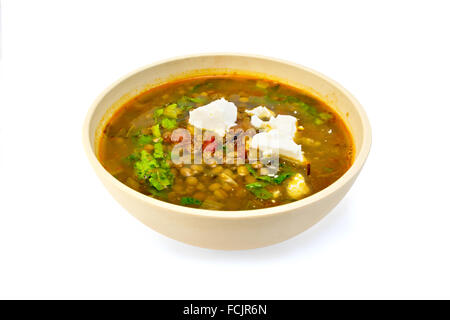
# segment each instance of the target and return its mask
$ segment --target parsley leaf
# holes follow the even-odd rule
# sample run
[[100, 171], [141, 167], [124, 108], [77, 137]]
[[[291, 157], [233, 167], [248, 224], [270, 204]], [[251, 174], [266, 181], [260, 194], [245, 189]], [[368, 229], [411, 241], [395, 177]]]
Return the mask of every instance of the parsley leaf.
[[131, 163], [135, 163], [134, 162], [139, 160], [140, 158], [139, 154], [135, 153], [133, 153], [123, 159], [126, 161]]
[[182, 197], [181, 200], [181, 205], [201, 205], [202, 203], [203, 202], [199, 200], [191, 197]]
[[173, 180], [173, 176], [170, 170], [160, 168], [151, 173], [149, 180], [150, 184], [156, 189], [159, 191], [165, 189], [172, 184]]
[[164, 112], [163, 113], [166, 117], [174, 119], [176, 119], [178, 116], [182, 111], [178, 106], [176, 103], [173, 103], [164, 108]]
[[160, 109], [156, 109], [154, 112], [154, 116], [155, 118], [159, 117], [163, 114], [164, 110], [163, 108], [158, 108]]
[[277, 184], [281, 184], [284, 180], [290, 177], [295, 174], [292, 172], [285, 172], [278, 175], [278, 176], [274, 178], [274, 182]]
[[133, 136], [133, 142], [138, 146], [143, 146], [148, 144], [152, 142], [152, 136], [150, 135], [138, 133], [137, 134]]
[[168, 129], [173, 129], [177, 126], [176, 124], [176, 120], [174, 119], [164, 118], [161, 120], [161, 124], [163, 128]]
[[257, 176], [257, 172], [256, 171], [250, 164], [246, 164], [247, 170], [255, 177]]
[[247, 186], [245, 187], [258, 198], [260, 199], [267, 200], [273, 197], [272, 193], [268, 191], [268, 190], [264, 188], [267, 184], [263, 182], [256, 182], [245, 185]]
[[163, 146], [161, 142], [158, 142], [154, 144], [154, 148], [153, 157], [159, 159], [163, 158], [164, 156]]
[[253, 189], [249, 189], [250, 192], [254, 194], [257, 198], [264, 200], [267, 200], [273, 197], [272, 193], [271, 193], [267, 190], [264, 188], [257, 188]]
[[267, 176], [259, 176], [256, 171], [250, 164], [246, 164], [246, 166], [248, 170], [253, 176], [259, 180], [265, 181], [272, 184], [281, 184], [284, 180], [293, 175], [293, 172], [284, 172], [280, 174], [275, 177]]
[[262, 188], [266, 186], [267, 184], [263, 182], [256, 182], [252, 183], [248, 184], [247, 183], [246, 188], [250, 190], [253, 189]]
[[148, 178], [153, 170], [154, 169], [159, 167], [159, 166], [158, 162], [147, 152], [148, 151], [142, 150], [140, 156], [140, 160], [136, 161], [134, 165], [135, 171], [136, 174], [139, 179], [144, 180]]
[[152, 125], [151, 129], [154, 136], [155, 137], [161, 137], [161, 133], [159, 128], [159, 124], [157, 124], [153, 126]]

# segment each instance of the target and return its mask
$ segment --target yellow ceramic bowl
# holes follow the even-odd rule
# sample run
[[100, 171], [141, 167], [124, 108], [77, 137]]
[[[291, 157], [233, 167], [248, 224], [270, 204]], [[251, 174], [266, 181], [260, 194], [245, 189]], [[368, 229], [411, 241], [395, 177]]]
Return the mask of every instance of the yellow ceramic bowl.
[[[151, 228], [171, 238], [193, 245], [207, 248], [233, 250], [256, 248], [271, 245], [288, 239], [304, 231], [316, 223], [335, 207], [351, 187], [363, 166], [368, 155], [371, 143], [371, 131], [369, 122], [361, 105], [339, 84], [317, 72], [292, 63], [259, 56], [236, 54], [208, 54], [182, 57], [164, 61], [137, 70], [117, 81], [103, 92], [92, 105], [86, 117], [83, 129], [83, 141], [86, 153], [97, 175], [114, 198], [135, 217]], [[354, 163], [348, 171], [334, 183], [323, 190], [304, 199], [288, 204], [264, 209], [240, 211], [217, 211], [191, 208], [160, 201], [137, 192], [116, 179], [104, 169], [97, 158], [97, 145], [100, 134], [110, 116], [127, 100], [145, 90], [168, 81], [196, 75], [231, 74], [256, 75], [280, 81], [307, 91], [328, 103], [346, 122], [353, 136], [356, 150]]]

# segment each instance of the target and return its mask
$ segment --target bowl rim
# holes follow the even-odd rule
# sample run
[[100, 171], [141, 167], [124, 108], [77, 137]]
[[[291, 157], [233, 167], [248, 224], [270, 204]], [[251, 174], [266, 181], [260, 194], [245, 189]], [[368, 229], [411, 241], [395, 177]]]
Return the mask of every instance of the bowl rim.
[[[317, 202], [326, 197], [334, 193], [350, 181], [356, 177], [364, 164], [370, 151], [372, 140], [371, 127], [366, 113], [362, 106], [350, 92], [337, 82], [322, 74], [310, 68], [285, 60], [255, 54], [233, 53], [206, 53], [178, 56], [158, 61], [154, 63], [143, 66], [132, 71], [121, 77], [106, 88], [93, 102], [88, 111], [83, 124], [82, 141], [87, 156], [90, 162], [97, 174], [121, 191], [151, 206], [155, 206], [168, 211], [196, 216], [210, 217], [224, 219], [247, 219], [284, 213], [305, 207]], [[138, 73], [155, 66], [180, 60], [202, 57], [218, 57], [220, 56], [251, 58], [259, 59], [283, 64], [306, 71], [326, 81], [342, 92], [351, 102], [354, 106], [362, 123], [363, 138], [361, 147], [351, 166], [340, 178], [324, 189], [303, 199], [298, 200], [291, 203], [260, 209], [231, 211], [202, 209], [187, 207], [170, 203], [147, 196], [129, 187], [115, 178], [103, 167], [95, 154], [95, 149], [91, 146], [89, 130], [93, 115], [102, 99], [117, 86], [122, 82]]]

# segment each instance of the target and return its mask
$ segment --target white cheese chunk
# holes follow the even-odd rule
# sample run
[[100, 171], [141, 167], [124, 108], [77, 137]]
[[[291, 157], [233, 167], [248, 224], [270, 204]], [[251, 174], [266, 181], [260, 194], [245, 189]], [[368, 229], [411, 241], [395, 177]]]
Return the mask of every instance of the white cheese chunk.
[[297, 200], [303, 197], [308, 194], [310, 190], [303, 176], [299, 173], [298, 173], [292, 177], [289, 181], [286, 189], [288, 196], [292, 198], [293, 199], [297, 199]]
[[190, 124], [197, 128], [215, 132], [217, 134], [223, 137], [228, 129], [236, 125], [237, 113], [237, 108], [235, 104], [222, 98], [223, 99], [216, 100], [206, 105], [197, 108], [189, 112], [189, 124]]
[[262, 106], [259, 106], [250, 110], [246, 110], [246, 114], [247, 113], [253, 116], [257, 116], [258, 118], [263, 119], [267, 118], [268, 119], [273, 116], [275, 115], [271, 110], [267, 108]]
[[[275, 118], [272, 111], [264, 107], [259, 106], [251, 110], [246, 110], [247, 113], [252, 115], [251, 119], [251, 123], [255, 128], [265, 130], [252, 137], [251, 148], [258, 149], [262, 152], [264, 157], [269, 157], [277, 152], [279, 155], [284, 156], [293, 160], [301, 162], [304, 160], [301, 145], [296, 144], [293, 139], [297, 130], [297, 118], [289, 115], [277, 115]], [[269, 121], [264, 121], [260, 118], [269, 118]]]
[[287, 136], [278, 130], [274, 128], [273, 130], [261, 132], [253, 136], [250, 146], [254, 149], [259, 149], [262, 153], [264, 157], [269, 157], [274, 156], [278, 151], [278, 154], [297, 161], [303, 162], [303, 155], [301, 145], [297, 145], [292, 139], [291, 137]]
[[267, 128], [269, 125], [267, 121], [265, 121], [261, 120], [258, 116], [254, 115], [252, 115], [251, 118], [251, 125], [256, 128], [258, 129]]
[[280, 131], [280, 133], [289, 137], [292, 138], [294, 137], [297, 130], [296, 124], [298, 119], [294, 117], [289, 115], [278, 115], [276, 118], [272, 117], [269, 121], [269, 125], [272, 129], [276, 129]]

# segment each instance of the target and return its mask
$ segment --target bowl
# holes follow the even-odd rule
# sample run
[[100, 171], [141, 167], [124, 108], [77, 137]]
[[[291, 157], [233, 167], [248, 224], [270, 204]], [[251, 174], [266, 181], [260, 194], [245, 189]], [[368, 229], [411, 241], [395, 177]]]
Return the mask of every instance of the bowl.
[[[371, 142], [371, 131], [369, 122], [363, 108], [349, 92], [336, 82], [317, 72], [299, 65], [276, 59], [252, 55], [238, 54], [201, 54], [181, 57], [167, 60], [138, 69], [115, 82], [98, 97], [88, 111], [83, 128], [83, 143], [88, 158], [95, 172], [111, 195], [127, 210], [140, 221], [154, 230], [170, 238], [199, 247], [227, 250], [238, 250], [262, 247], [278, 243], [293, 237], [310, 228], [334, 208], [350, 189], [362, 168], [369, 153]], [[160, 84], [181, 78], [213, 74], [244, 74], [272, 79], [305, 90], [325, 102], [339, 114], [348, 127], [353, 137], [355, 146], [355, 156], [353, 164], [345, 174], [325, 189], [301, 200], [287, 204], [263, 209], [236, 211], [217, 211], [185, 207], [161, 201], [137, 192], [119, 181], [103, 168], [97, 157], [98, 140], [104, 127], [109, 119], [122, 104], [140, 93]]]

